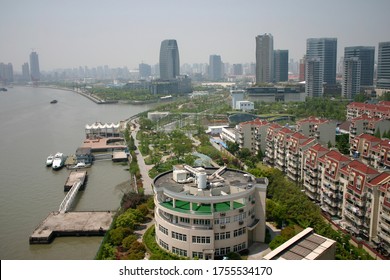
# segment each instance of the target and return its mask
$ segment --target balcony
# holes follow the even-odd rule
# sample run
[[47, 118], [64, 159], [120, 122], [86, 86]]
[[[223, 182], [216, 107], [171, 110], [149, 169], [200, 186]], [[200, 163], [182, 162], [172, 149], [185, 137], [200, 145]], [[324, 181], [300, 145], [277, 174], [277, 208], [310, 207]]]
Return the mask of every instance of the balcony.
[[289, 172], [295, 175], [299, 172], [294, 168], [293, 169], [290, 165], [287, 169], [288, 171]]
[[389, 212], [382, 210], [380, 214], [381, 216], [387, 220], [390, 220], [390, 212]]
[[379, 237], [384, 240], [388, 243], [390, 243], [390, 235], [385, 233], [386, 232], [380, 231], [379, 230], [378, 235]]
[[287, 178], [288, 176], [291, 180], [296, 181], [297, 180], [297, 176], [293, 174], [290, 172], [288, 172], [287, 174]]
[[390, 232], [390, 226], [386, 223], [382, 221], [381, 222], [379, 225], [379, 227], [384, 229], [388, 232]]
[[305, 183], [304, 187], [305, 185], [305, 189], [312, 193], [317, 193], [317, 188], [310, 185], [306, 185]]

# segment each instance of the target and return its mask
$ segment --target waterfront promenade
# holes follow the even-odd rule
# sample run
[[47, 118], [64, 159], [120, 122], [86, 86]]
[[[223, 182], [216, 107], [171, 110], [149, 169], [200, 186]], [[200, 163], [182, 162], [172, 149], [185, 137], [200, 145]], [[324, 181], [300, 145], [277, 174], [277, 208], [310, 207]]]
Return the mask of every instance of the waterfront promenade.
[[131, 134], [134, 140], [135, 146], [136, 144], [137, 150], [135, 151], [137, 158], [137, 160], [140, 171], [142, 177], [144, 192], [144, 194], [149, 195], [153, 195], [153, 189], [152, 187], [153, 179], [149, 177], [149, 173], [148, 173], [153, 167], [153, 165], [146, 165], [143, 157], [138, 148], [139, 144], [139, 142], [136, 137], [138, 132], [140, 128], [140, 126], [138, 122], [138, 118], [131, 120], [132, 127], [132, 131]]

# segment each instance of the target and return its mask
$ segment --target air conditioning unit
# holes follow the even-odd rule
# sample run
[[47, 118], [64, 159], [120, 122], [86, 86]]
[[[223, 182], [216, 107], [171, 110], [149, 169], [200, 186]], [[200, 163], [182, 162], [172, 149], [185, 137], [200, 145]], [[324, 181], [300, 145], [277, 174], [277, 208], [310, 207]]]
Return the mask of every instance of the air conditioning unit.
[[242, 213], [244, 210], [245, 209], [239, 209], [239, 213]]
[[220, 213], [220, 216], [225, 216], [226, 214], [227, 213], [224, 212]]
[[224, 225], [220, 225], [221, 230], [222, 229], [225, 229], [226, 226]]
[[255, 217], [254, 213], [252, 216], [251, 214], [251, 218], [254, 219]]
[[239, 225], [243, 225], [244, 223], [244, 221], [239, 221]]

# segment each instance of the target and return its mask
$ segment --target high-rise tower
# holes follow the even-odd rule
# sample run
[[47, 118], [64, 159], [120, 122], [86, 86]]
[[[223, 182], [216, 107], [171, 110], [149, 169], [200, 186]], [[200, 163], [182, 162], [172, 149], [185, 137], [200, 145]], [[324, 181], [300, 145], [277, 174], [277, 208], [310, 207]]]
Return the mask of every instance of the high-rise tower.
[[381, 42], [379, 43], [378, 52], [378, 59], [377, 78], [377, 88], [386, 89], [390, 89], [390, 41], [388, 42]]
[[361, 66], [361, 60], [357, 57], [352, 57], [348, 58], [344, 58], [343, 74], [342, 89], [342, 93], [343, 97], [353, 100], [356, 95], [360, 93], [361, 71], [362, 67]]
[[275, 82], [279, 82], [288, 81], [288, 50], [275, 50], [274, 53], [274, 80]]
[[160, 70], [160, 79], [165, 80], [171, 80], [175, 78], [180, 75], [180, 68], [179, 53], [178, 46], [176, 40], [171, 39], [162, 41], [160, 51], [160, 58], [159, 62]]
[[220, 81], [222, 78], [223, 70], [223, 66], [222, 62], [221, 57], [220, 55], [210, 55], [209, 60], [209, 79], [212, 81]]
[[[306, 66], [306, 80], [317, 81], [319, 84], [314, 86], [314, 88], [322, 87], [324, 83], [328, 85], [336, 85], [336, 76], [337, 54], [337, 38], [308, 38], [307, 41], [306, 57], [307, 61]], [[319, 77], [314, 79], [307, 75], [311, 74], [308, 71], [308, 62], [313, 60], [311, 59], [315, 59], [315, 61], [319, 62]], [[306, 92], [308, 96], [316, 96], [317, 93], [310, 92], [306, 85]]]
[[40, 80], [40, 72], [38, 55], [37, 53], [33, 51], [30, 55], [30, 70], [31, 80], [32, 82], [36, 82]]
[[256, 36], [256, 83], [265, 83], [273, 81], [273, 36], [268, 33]]
[[367, 46], [354, 46], [352, 47], [345, 47], [344, 52], [344, 60], [346, 60], [355, 57], [359, 59], [361, 63], [360, 84], [361, 87], [369, 87], [373, 86], [374, 71], [375, 47]]

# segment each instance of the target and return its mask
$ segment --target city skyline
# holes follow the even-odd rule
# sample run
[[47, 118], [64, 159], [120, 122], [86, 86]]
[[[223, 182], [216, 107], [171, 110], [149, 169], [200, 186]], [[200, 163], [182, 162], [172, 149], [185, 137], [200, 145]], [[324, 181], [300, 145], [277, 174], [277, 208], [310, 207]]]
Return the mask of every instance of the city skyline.
[[167, 38], [176, 39], [180, 48], [181, 63], [207, 63], [209, 56], [215, 53], [220, 54], [224, 61], [232, 64], [255, 62], [255, 36], [270, 32], [274, 38], [274, 49], [289, 49], [289, 57], [297, 61], [305, 55], [307, 38], [333, 37], [338, 39], [338, 59], [343, 53], [344, 47], [353, 46], [378, 46], [379, 42], [389, 41], [385, 28], [390, 25], [390, 18], [385, 14], [390, 8], [390, 2], [382, 0], [372, 2], [362, 1], [327, 1], [327, 5], [318, 7], [313, 1], [304, 0], [297, 3], [282, 0], [270, 2], [248, 0], [244, 3], [233, 1], [207, 1], [184, 2], [175, 0], [167, 1], [117, 1], [113, 3], [106, 3], [91, 1], [74, 1], [58, 2], [42, 0], [34, 1], [17, 1], [3, 0], [0, 21], [0, 34], [3, 39], [0, 54], [0, 61], [13, 64], [17, 72], [27, 60], [32, 49], [39, 54], [41, 71], [46, 71], [58, 68], [70, 68], [82, 65], [92, 66], [109, 65], [116, 67], [128, 66], [130, 70], [137, 68], [140, 63], [153, 65], [159, 62], [160, 42]]

